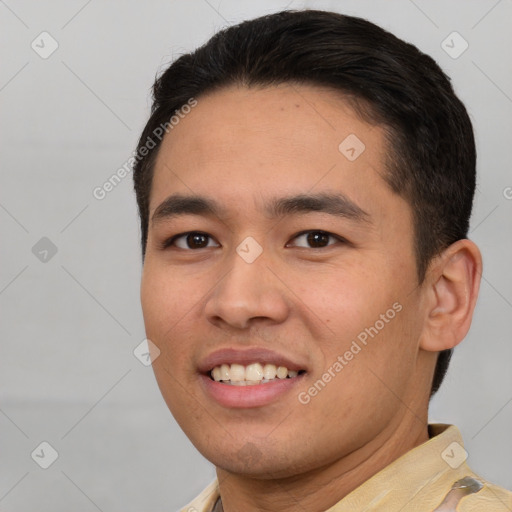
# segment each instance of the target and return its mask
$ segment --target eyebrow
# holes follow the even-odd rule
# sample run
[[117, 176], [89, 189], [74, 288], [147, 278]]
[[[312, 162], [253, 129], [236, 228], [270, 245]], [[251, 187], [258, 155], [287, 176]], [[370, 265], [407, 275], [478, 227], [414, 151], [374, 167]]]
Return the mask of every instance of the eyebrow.
[[[370, 215], [359, 206], [343, 194], [338, 193], [334, 194], [322, 193], [318, 194], [303, 194], [280, 198], [275, 198], [265, 203], [265, 212], [272, 218], [315, 212], [321, 212], [359, 222], [370, 222]], [[184, 215], [199, 215], [222, 218], [226, 213], [226, 209], [214, 200], [203, 196], [175, 194], [166, 198], [155, 210], [151, 218], [152, 223]]]
[[305, 194], [282, 198], [274, 199], [268, 204], [266, 209], [272, 217], [277, 217], [303, 213], [320, 212], [349, 219], [349, 220], [370, 222], [370, 215], [354, 202], [344, 195], [339, 193], [335, 194], [319, 193], [321, 194]]

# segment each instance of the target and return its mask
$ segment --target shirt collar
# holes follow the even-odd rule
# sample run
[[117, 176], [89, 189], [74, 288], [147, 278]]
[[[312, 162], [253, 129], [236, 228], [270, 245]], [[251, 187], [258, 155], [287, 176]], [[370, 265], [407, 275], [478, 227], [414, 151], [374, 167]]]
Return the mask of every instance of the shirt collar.
[[[396, 512], [411, 510], [419, 511], [430, 511], [434, 510], [456, 481], [472, 473], [465, 462], [467, 456], [460, 432], [456, 426], [443, 424], [429, 424], [430, 439], [406, 453], [366, 481], [325, 512], [352, 512], [356, 510], [363, 512], [375, 512], [379, 511]], [[200, 512], [211, 512], [219, 497], [219, 487], [216, 479], [191, 503]]]
[[465, 463], [467, 456], [459, 430], [454, 425], [432, 424], [429, 427], [430, 439], [406, 453], [359, 486], [326, 512], [346, 512], [357, 510], [368, 512], [378, 511], [395, 512], [411, 510], [420, 511], [430, 511], [436, 508], [455, 482], [472, 472]]

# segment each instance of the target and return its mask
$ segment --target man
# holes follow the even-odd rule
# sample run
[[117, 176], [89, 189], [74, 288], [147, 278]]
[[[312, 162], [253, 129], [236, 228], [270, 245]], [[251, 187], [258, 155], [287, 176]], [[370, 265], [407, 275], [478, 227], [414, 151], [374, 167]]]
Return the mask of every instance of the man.
[[477, 297], [482, 266], [479, 249], [466, 238], [475, 185], [475, 147], [470, 119], [446, 77], [432, 59], [366, 20], [313, 10], [277, 13], [231, 27], [215, 35], [206, 45], [174, 62], [155, 83], [153, 111], [140, 139], [134, 177], [141, 222], [144, 265], [141, 290], [142, 307], [157, 381], [170, 410], [195, 447], [216, 466], [217, 479], [183, 511], [355, 511], [512, 510], [512, 495], [470, 471], [458, 429], [453, 426], [428, 424], [428, 402], [443, 380], [452, 350], [467, 334]]

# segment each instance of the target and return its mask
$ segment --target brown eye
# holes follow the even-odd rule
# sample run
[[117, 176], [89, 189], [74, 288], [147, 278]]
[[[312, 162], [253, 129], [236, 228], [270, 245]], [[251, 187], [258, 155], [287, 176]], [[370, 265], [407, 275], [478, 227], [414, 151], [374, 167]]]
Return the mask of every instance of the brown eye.
[[164, 243], [164, 249], [170, 246], [174, 246], [180, 249], [189, 250], [200, 249], [210, 247], [217, 247], [219, 246], [210, 235], [200, 232], [189, 232], [174, 236], [170, 241]]
[[208, 246], [208, 241], [209, 237], [206, 235], [199, 233], [192, 233], [186, 236], [186, 243], [188, 247], [192, 249], [197, 248], [202, 248]]
[[308, 244], [312, 247], [324, 247], [329, 245], [329, 241], [330, 235], [324, 232], [311, 232], [307, 234], [307, 240]]
[[312, 230], [301, 233], [295, 237], [293, 243], [289, 244], [296, 247], [307, 248], [323, 248], [334, 244], [337, 242], [343, 242], [344, 240], [337, 236], [327, 232], [319, 230]]

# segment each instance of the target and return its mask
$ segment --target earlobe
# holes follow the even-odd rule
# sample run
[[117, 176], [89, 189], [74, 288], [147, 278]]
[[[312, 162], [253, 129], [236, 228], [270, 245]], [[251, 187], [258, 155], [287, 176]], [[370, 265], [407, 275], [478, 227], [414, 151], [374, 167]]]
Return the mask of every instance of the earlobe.
[[437, 257], [430, 271], [430, 281], [427, 285], [428, 301], [424, 328], [420, 344], [421, 348], [428, 351], [439, 351], [453, 348], [462, 341], [469, 329], [478, 294], [482, 270], [482, 261], [479, 249], [473, 242], [467, 239], [463, 239], [456, 242], [443, 251], [441, 255]]

